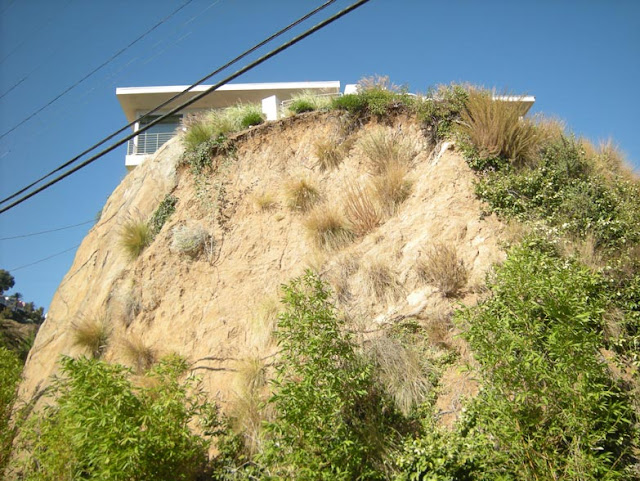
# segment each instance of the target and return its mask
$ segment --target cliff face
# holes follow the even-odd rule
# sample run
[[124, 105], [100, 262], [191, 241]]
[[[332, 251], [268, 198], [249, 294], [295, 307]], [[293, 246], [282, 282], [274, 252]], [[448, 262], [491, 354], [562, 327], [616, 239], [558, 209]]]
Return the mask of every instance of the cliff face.
[[[321, 140], [344, 137], [340, 119], [333, 113], [311, 113], [256, 127], [235, 136], [235, 155], [219, 160], [217, 172], [206, 177], [194, 177], [187, 166], [177, 165], [183, 150], [179, 138], [169, 142], [152, 159], [129, 173], [107, 201], [100, 219], [80, 245], [73, 264], [58, 289], [26, 364], [20, 395], [29, 400], [48, 383], [60, 355], [82, 356], [85, 352], [73, 342], [74, 326], [84, 318], [105, 318], [110, 328], [109, 344], [102, 358], [112, 362], [130, 363], [123, 353], [123, 342], [136, 338], [160, 355], [175, 352], [186, 357], [212, 397], [224, 402], [232, 395], [234, 373], [242, 359], [272, 354], [275, 346], [269, 340], [269, 316], [262, 315], [278, 296], [280, 285], [310, 266], [333, 285], [338, 306], [362, 332], [370, 332], [408, 316], [433, 327], [442, 322], [442, 336], [465, 356], [464, 347], [453, 338], [447, 316], [457, 301], [448, 300], [416, 270], [416, 264], [435, 243], [454, 245], [470, 276], [459, 301], [474, 303], [488, 267], [504, 258], [498, 246], [503, 228], [494, 217], [481, 217], [481, 205], [473, 195], [473, 174], [452, 147], [433, 153], [426, 145], [417, 123], [400, 115], [389, 125], [367, 124], [350, 136], [353, 146], [338, 168], [323, 172], [318, 166], [314, 145]], [[410, 196], [379, 227], [339, 249], [325, 250], [318, 248], [306, 232], [304, 214], [288, 208], [283, 194], [290, 179], [306, 179], [318, 186], [320, 208], [343, 207], [347, 187], [371, 181], [369, 162], [361, 147], [361, 140], [380, 128], [403, 139], [416, 149], [406, 177], [411, 186]], [[127, 259], [119, 244], [121, 226], [131, 217], [148, 218], [168, 193], [177, 198], [176, 209], [154, 240], [135, 261]], [[171, 248], [175, 228], [181, 226], [199, 227], [211, 235], [204, 252], [194, 259]], [[455, 411], [457, 396], [475, 389], [453, 366], [442, 377], [440, 409]], [[373, 266], [383, 265], [393, 284], [382, 297], [369, 278]], [[273, 198], [273, 206], [258, 199]]]

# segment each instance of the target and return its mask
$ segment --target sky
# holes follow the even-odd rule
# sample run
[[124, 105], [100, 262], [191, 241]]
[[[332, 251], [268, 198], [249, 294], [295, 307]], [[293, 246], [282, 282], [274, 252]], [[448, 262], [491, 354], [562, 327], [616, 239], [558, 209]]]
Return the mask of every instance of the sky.
[[[640, 173], [640, 141], [638, 117], [640, 102], [640, 0], [448, 0], [373, 0], [234, 81], [238, 83], [259, 82], [338, 80], [344, 85], [375, 74], [388, 75], [394, 83], [408, 86], [412, 92], [424, 92], [432, 85], [464, 82], [537, 97], [532, 111], [564, 120], [570, 130], [595, 142], [612, 138]], [[0, 0], [0, 136], [0, 198], [5, 198], [127, 123], [114, 93], [117, 86], [188, 85], [323, 2], [313, 0]], [[106, 200], [126, 174], [124, 145], [94, 163], [0, 216], [0, 268], [9, 270], [16, 279], [14, 290], [47, 310], [57, 286], [72, 264], [75, 252]], [[291, 37], [356, 0], [340, 0], [285, 37]], [[77, 227], [27, 237], [11, 238], [73, 225]], [[11, 130], [41, 108], [38, 114]]]

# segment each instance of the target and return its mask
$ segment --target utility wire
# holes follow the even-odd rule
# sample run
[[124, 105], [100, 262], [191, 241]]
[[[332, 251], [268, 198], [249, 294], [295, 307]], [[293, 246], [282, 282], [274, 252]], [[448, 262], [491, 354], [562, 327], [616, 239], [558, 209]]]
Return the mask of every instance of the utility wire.
[[95, 161], [140, 134], [149, 129], [166, 118], [173, 115], [196, 102], [202, 98], [210, 94], [221, 86], [227, 83], [253, 68], [294, 45], [309, 36], [371, 0], [360, 0], [314, 26], [244, 67], [175, 108], [164, 114], [142, 127], [136, 132], [126, 136], [109, 147], [103, 150], [35, 190], [23, 196], [7, 206], [0, 209], [0, 214], [5, 212], [53, 185]]
[[15, 268], [9, 269], [7, 270], [10, 272], [14, 272], [40, 263], [61, 255], [73, 250], [79, 247], [81, 245], [79, 244], [77, 245], [72, 247], [44, 258], [38, 260], [31, 263], [20, 266]]
[[188, 0], [166, 17], [161, 20], [126, 46], [117, 52], [108, 59], [58, 95], [10, 129], [0, 135], [0, 140], [12, 132], [48, 107], [59, 99], [73, 89], [114, 60], [128, 49], [141, 40], [184, 8], [194, 0]]
[[77, 227], [91, 223], [95, 222], [95, 220], [89, 220], [84, 222], [72, 225], [61, 227], [43, 231], [36, 232], [32, 233], [0, 238], [0, 241], [10, 240], [30, 237], [50, 233], [65, 230]]
[[[94, 150], [142, 120], [146, 119], [163, 108], [190, 91], [197, 86], [236, 63], [257, 50], [276, 38], [288, 31], [335, 2], [337, 0], [328, 0], [323, 4], [305, 15], [249, 49], [199, 80], [190, 86], [154, 108], [150, 111], [111, 134], [65, 163], [26, 186], [20, 190], [5, 198], [0, 201], [1, 205], [25, 192], [47, 178], [69, 166], [88, 153]], [[143, 129], [139, 129], [136, 134], [141, 133]]]

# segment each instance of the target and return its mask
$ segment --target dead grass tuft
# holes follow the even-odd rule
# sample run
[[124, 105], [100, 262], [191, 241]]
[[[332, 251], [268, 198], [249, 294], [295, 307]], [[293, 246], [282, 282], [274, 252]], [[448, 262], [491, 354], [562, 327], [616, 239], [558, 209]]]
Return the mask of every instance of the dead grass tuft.
[[108, 346], [111, 329], [105, 315], [101, 314], [99, 315], [93, 315], [84, 317], [78, 321], [72, 323], [72, 342], [74, 346], [82, 348], [89, 352], [92, 357], [98, 359], [100, 358]]
[[286, 204], [292, 211], [306, 212], [312, 208], [320, 199], [320, 191], [310, 179], [301, 178], [299, 179], [292, 179], [285, 183], [284, 189], [284, 193], [286, 200]]
[[468, 277], [468, 273], [463, 261], [459, 259], [456, 248], [442, 243], [437, 243], [426, 251], [424, 257], [417, 260], [416, 265], [417, 274], [424, 281], [435, 285], [442, 293], [446, 297], [455, 297], [466, 284]]
[[157, 354], [155, 349], [145, 343], [141, 336], [137, 335], [131, 335], [121, 341], [121, 348], [122, 354], [128, 363], [132, 364], [137, 374], [140, 374], [149, 369], [156, 362]]
[[483, 157], [500, 157], [510, 160], [518, 165], [524, 165], [533, 159], [546, 135], [545, 130], [539, 128], [532, 120], [522, 118], [525, 113], [525, 107], [518, 102], [499, 100], [494, 100], [494, 93], [488, 91], [470, 90], [466, 108], [463, 112], [461, 130], [469, 139]]
[[430, 369], [423, 362], [423, 356], [414, 346], [406, 344], [387, 335], [373, 339], [365, 345], [365, 355], [371, 359], [376, 367], [379, 380], [394, 401], [398, 409], [407, 416], [413, 409], [426, 400], [433, 387], [430, 378]]
[[254, 310], [254, 314], [251, 320], [251, 344], [260, 352], [270, 347], [273, 343], [273, 339], [272, 335], [276, 325], [280, 307], [277, 298], [266, 297], [258, 304]]
[[396, 278], [395, 274], [386, 262], [380, 259], [375, 259], [364, 267], [365, 278], [369, 291], [380, 301], [392, 301], [397, 299], [401, 293], [402, 289]]
[[381, 209], [375, 200], [377, 192], [370, 186], [348, 185], [345, 200], [344, 209], [346, 217], [352, 227], [353, 232], [358, 236], [363, 236], [375, 229], [382, 223], [382, 213]]
[[267, 382], [267, 372], [264, 360], [256, 357], [251, 357], [239, 361], [236, 368], [237, 374], [235, 385], [235, 395], [232, 400], [231, 409], [232, 426], [236, 432], [242, 435], [245, 447], [250, 455], [258, 452], [262, 438], [261, 434], [263, 425], [269, 414], [262, 408], [266, 396], [265, 389]]
[[344, 246], [353, 240], [354, 235], [347, 222], [341, 214], [334, 208], [326, 206], [318, 206], [309, 213], [304, 222], [305, 227], [309, 236], [316, 246], [322, 249], [331, 250], [338, 249]]
[[382, 208], [386, 215], [393, 216], [398, 210], [401, 204], [409, 198], [412, 188], [412, 183], [407, 178], [407, 167], [399, 163], [395, 163], [387, 166], [384, 172], [373, 179], [373, 191], [377, 198], [378, 203]]
[[254, 207], [257, 211], [265, 212], [271, 210], [275, 208], [277, 204], [275, 197], [269, 192], [263, 192], [259, 193], [255, 193], [251, 196], [251, 200]]
[[362, 138], [359, 145], [362, 152], [369, 160], [369, 169], [372, 174], [380, 174], [385, 172], [390, 165], [401, 165], [408, 166], [413, 158], [417, 155], [417, 150], [415, 145], [404, 139], [401, 133], [393, 131], [380, 127], [373, 130], [367, 135]]

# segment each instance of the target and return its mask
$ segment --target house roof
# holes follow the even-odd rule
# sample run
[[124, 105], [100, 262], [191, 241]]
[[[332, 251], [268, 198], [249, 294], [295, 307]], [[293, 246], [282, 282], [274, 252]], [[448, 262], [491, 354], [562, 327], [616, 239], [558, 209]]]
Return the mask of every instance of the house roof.
[[[289, 99], [294, 94], [309, 90], [319, 93], [340, 93], [340, 81], [315, 81], [309, 82], [246, 83], [242, 84], [227, 84], [220, 87], [214, 92], [191, 105], [189, 109], [206, 109], [227, 107], [240, 102], [252, 103], [259, 102], [264, 98], [276, 95], [282, 100]], [[116, 89], [116, 95], [128, 121], [132, 122], [139, 116], [140, 112], [147, 112], [189, 87], [188, 85], [176, 86], [125, 87]], [[198, 85], [163, 109], [169, 110], [176, 107], [181, 103], [210, 88], [212, 85]]]

